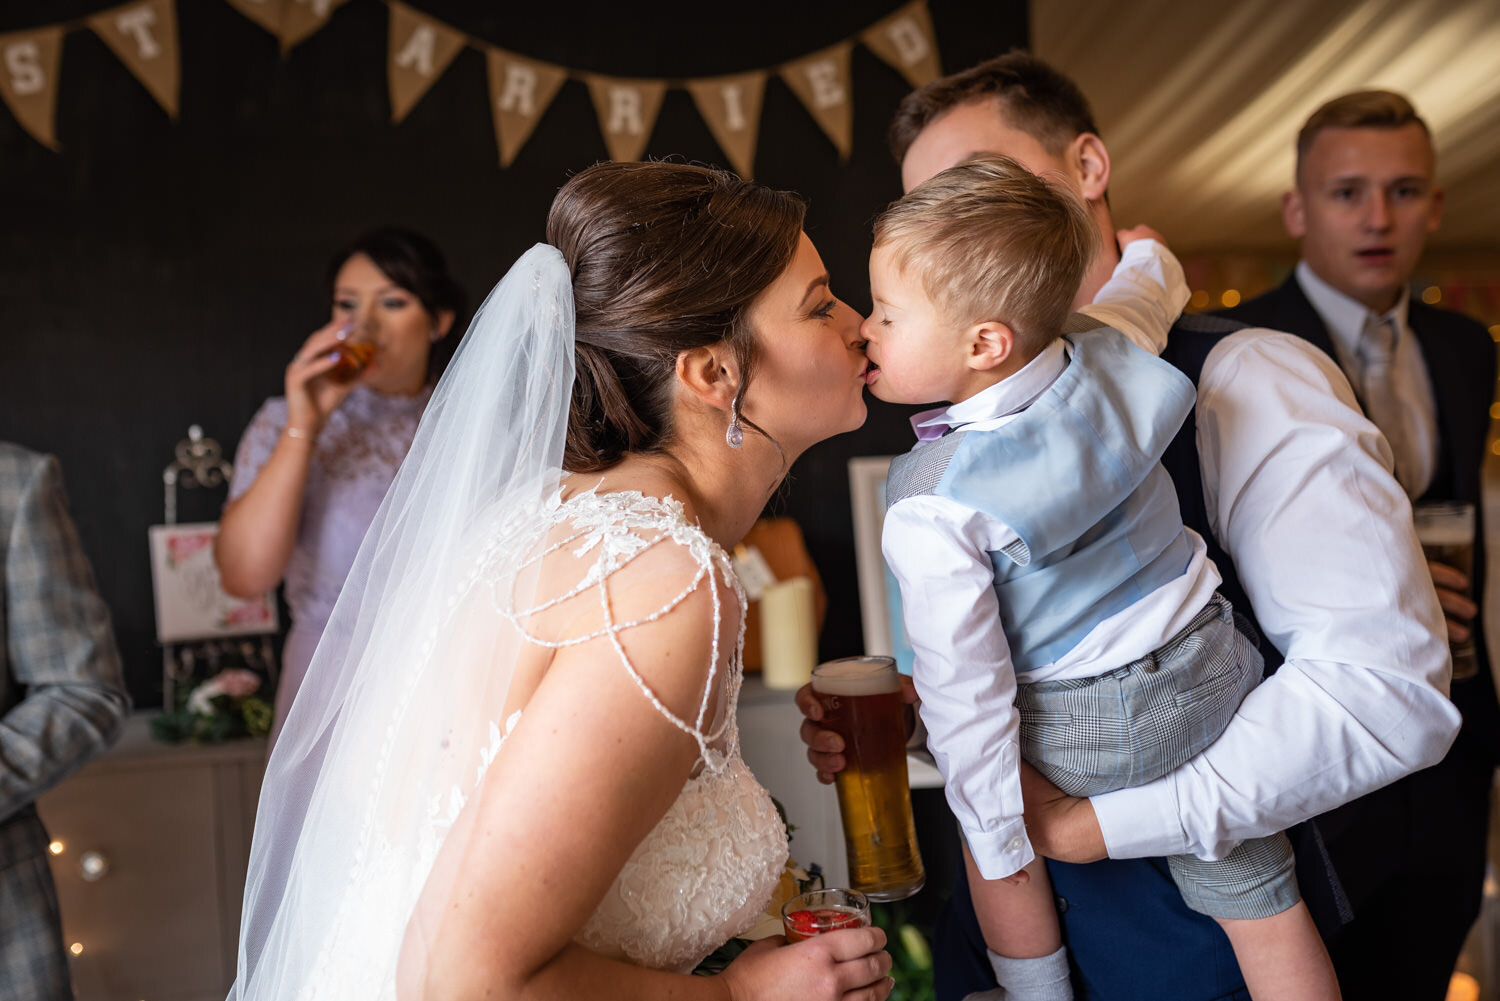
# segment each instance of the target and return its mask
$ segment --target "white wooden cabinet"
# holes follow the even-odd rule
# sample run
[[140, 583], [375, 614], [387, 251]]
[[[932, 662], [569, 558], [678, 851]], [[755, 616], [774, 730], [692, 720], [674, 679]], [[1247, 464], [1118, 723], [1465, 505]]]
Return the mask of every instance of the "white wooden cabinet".
[[[145, 713], [130, 719], [117, 746], [40, 799], [39, 811], [59, 852], [50, 859], [59, 895], [65, 938], [77, 950], [71, 964], [77, 1001], [222, 1001], [233, 979], [243, 887], [266, 750], [265, 740], [245, 740], [217, 746], [169, 746], [152, 741]], [[101, 861], [108, 869], [91, 880], [84, 860]]]

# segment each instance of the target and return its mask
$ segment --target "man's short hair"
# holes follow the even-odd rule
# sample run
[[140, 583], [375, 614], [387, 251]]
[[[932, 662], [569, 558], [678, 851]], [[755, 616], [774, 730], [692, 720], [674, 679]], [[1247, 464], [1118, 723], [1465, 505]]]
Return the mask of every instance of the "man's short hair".
[[900, 104], [888, 132], [888, 143], [899, 165], [920, 132], [935, 119], [957, 106], [994, 97], [1010, 125], [1034, 137], [1049, 153], [1058, 154], [1081, 133], [1098, 133], [1089, 103], [1075, 82], [1028, 52], [1014, 50], [963, 71], [937, 79], [909, 94]]
[[1299, 132], [1296, 145], [1298, 170], [1320, 131], [1332, 128], [1363, 128], [1394, 129], [1415, 123], [1430, 137], [1430, 130], [1408, 99], [1399, 93], [1383, 90], [1365, 90], [1342, 95], [1325, 103], [1310, 116]]
[[1009, 324], [1025, 357], [1032, 357], [1059, 334], [1098, 245], [1098, 231], [1084, 203], [1063, 185], [1049, 183], [1003, 155], [981, 153], [943, 171], [891, 204], [875, 223], [874, 248], [890, 248], [896, 269], [916, 279], [945, 322], [964, 327], [990, 319]]

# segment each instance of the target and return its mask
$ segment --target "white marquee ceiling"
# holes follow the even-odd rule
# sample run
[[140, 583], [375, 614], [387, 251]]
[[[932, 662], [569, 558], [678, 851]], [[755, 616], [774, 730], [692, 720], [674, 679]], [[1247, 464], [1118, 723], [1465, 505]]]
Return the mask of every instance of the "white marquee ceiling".
[[1111, 196], [1118, 223], [1150, 222], [1181, 251], [1288, 246], [1277, 207], [1293, 173], [1293, 140], [1302, 122], [1322, 102], [1346, 91], [1374, 87], [1401, 91], [1412, 100], [1437, 137], [1439, 179], [1448, 189], [1444, 224], [1430, 247], [1500, 248], [1500, 0], [1235, 0], [1229, 3], [1193, 3], [1189, 0], [1034, 0], [1032, 10], [1033, 51], [1076, 79], [1089, 97], [1114, 162]]

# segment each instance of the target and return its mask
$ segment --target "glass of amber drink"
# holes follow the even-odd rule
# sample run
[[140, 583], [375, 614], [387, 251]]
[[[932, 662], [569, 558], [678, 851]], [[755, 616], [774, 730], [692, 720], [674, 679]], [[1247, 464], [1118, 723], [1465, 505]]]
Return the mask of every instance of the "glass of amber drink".
[[823, 709], [822, 726], [840, 734], [844, 743], [845, 766], [835, 778], [847, 855], [851, 887], [877, 902], [895, 901], [913, 895], [924, 886], [925, 873], [915, 833], [907, 770], [905, 726], [899, 674], [891, 657], [864, 656], [839, 659], [818, 666], [812, 673], [812, 688]]
[[823, 889], [802, 894], [789, 900], [782, 908], [783, 927], [788, 943], [794, 943], [827, 932], [849, 928], [869, 927], [871, 923], [869, 902], [865, 895], [849, 889]]
[[[1414, 507], [1414, 522], [1417, 536], [1427, 560], [1451, 566], [1472, 579], [1466, 593], [1467, 597], [1473, 598], [1472, 578], [1475, 537], [1475, 513], [1473, 505], [1465, 502], [1437, 501], [1418, 504]], [[1478, 674], [1478, 659], [1473, 634], [1463, 641], [1450, 641], [1453, 680], [1461, 680]]]

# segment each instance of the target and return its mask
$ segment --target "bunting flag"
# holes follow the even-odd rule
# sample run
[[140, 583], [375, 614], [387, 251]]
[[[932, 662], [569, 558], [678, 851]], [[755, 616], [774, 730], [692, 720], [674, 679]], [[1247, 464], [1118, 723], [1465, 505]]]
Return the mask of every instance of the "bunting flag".
[[144, 0], [108, 10], [87, 19], [86, 23], [115, 53], [140, 81], [174, 120], [178, 110], [180, 66], [175, 8], [171, 0]]
[[60, 26], [0, 35], [0, 95], [25, 130], [43, 145], [55, 151], [59, 149], [55, 136], [55, 109], [58, 90], [57, 83], [64, 29]]
[[343, 5], [348, 0], [281, 0], [282, 7], [278, 34], [284, 54], [324, 26], [337, 8]]
[[845, 41], [781, 67], [781, 75], [835, 145], [841, 159], [847, 159], [852, 149], [852, 109], [850, 64], [851, 42]]
[[762, 70], [711, 79], [690, 80], [686, 85], [700, 114], [704, 118], [717, 142], [738, 174], [747, 180], [751, 178], [767, 73]]
[[585, 77], [611, 159], [619, 161], [633, 161], [641, 158], [655, 123], [667, 86], [665, 80], [625, 79], [590, 74]]
[[915, 89], [942, 75], [931, 18], [925, 0], [913, 1], [874, 25], [860, 35], [860, 39], [874, 54], [901, 73]]
[[509, 167], [567, 77], [567, 70], [523, 58], [493, 47], [486, 52], [492, 112], [501, 167]]
[[390, 0], [388, 79], [393, 122], [399, 123], [449, 65], [467, 43], [464, 35], [436, 21], [427, 18], [403, 4]]
[[227, 0], [227, 2], [242, 14], [272, 34], [279, 37], [284, 0]]
[[[668, 87], [686, 90], [731, 167], [747, 179], [753, 175], [766, 83], [777, 72], [832, 142], [842, 160], [849, 158], [853, 143], [851, 51], [857, 41], [918, 87], [942, 73], [936, 37], [926, 0], [911, 0], [849, 39], [784, 64], [715, 77], [676, 79], [610, 77], [534, 60], [491, 45], [432, 18], [401, 0], [381, 0], [389, 10], [387, 69], [392, 122], [401, 123], [466, 46], [485, 53], [492, 118], [501, 168], [511, 166], [567, 79], [581, 79], [588, 88], [609, 155], [615, 160], [636, 160], [645, 154]], [[55, 121], [62, 42], [67, 32], [86, 26], [97, 33], [174, 119], [179, 110], [180, 56], [175, 0], [132, 0], [81, 20], [0, 35], [0, 96], [22, 127], [41, 144], [56, 151]], [[325, 26], [335, 12], [349, 0], [225, 0], [239, 12], [278, 38], [283, 54]]]

